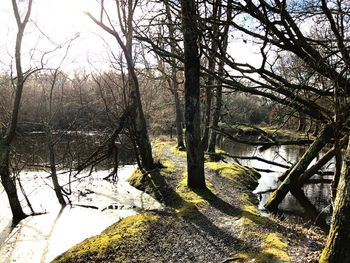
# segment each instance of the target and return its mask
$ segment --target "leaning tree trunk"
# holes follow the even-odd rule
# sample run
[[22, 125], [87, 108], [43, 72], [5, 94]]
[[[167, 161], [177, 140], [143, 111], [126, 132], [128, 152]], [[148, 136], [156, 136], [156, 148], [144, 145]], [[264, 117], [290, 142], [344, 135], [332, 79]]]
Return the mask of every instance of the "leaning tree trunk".
[[311, 162], [318, 154], [333, 135], [333, 129], [331, 125], [327, 125], [320, 134], [310, 146], [295, 166], [291, 170], [283, 181], [279, 186], [270, 196], [268, 200], [265, 205], [266, 209], [272, 212], [276, 212], [278, 210], [278, 206], [283, 200], [292, 187], [297, 186], [299, 179], [301, 175], [307, 168]]
[[350, 141], [348, 145], [343, 163], [343, 166], [337, 192], [336, 198], [334, 203], [334, 207], [332, 219], [332, 223], [331, 227], [325, 247], [323, 251], [319, 263], [336, 263], [340, 262], [349, 263], [350, 261], [350, 251], [349, 247], [350, 241], [350, 201], [349, 203], [350, 197]]
[[200, 118], [200, 60], [197, 42], [199, 38], [198, 33], [195, 2], [194, 0], [182, 0], [181, 3], [183, 32], [184, 40], [184, 49], [185, 59], [184, 63], [185, 71], [185, 110], [186, 132], [187, 169], [188, 173], [188, 186], [192, 188], [205, 188], [204, 165], [204, 156], [203, 147], [201, 141]]
[[58, 200], [58, 201], [62, 207], [66, 206], [66, 202], [63, 195], [61, 186], [60, 185], [58, 179], [56, 166], [55, 153], [54, 144], [52, 136], [52, 132], [50, 128], [51, 127], [46, 127], [47, 131], [46, 132], [47, 140], [49, 155], [50, 168], [51, 172], [51, 177], [55, 193]]

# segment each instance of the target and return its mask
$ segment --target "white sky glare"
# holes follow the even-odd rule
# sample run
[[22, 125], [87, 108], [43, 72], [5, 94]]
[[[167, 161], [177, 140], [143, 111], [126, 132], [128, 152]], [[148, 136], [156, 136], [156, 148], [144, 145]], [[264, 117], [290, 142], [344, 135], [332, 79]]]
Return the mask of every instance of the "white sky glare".
[[[91, 21], [83, 12], [88, 11], [98, 18], [100, 8], [97, 0], [33, 0], [33, 5], [31, 19], [25, 31], [22, 50], [23, 58], [24, 70], [38, 66], [44, 53], [55, 50], [45, 56], [44, 62], [46, 67], [56, 68], [59, 65], [66, 51], [69, 40], [75, 39], [70, 46], [68, 54], [61, 68], [66, 71], [79, 71], [87, 69], [107, 70], [110, 67], [109, 58], [110, 49], [117, 54], [120, 50], [115, 40]], [[15, 38], [17, 31], [11, 0], [1, 0], [0, 11], [0, 72], [9, 72], [13, 61]], [[244, 43], [242, 39], [234, 37], [228, 48], [228, 53], [235, 58], [237, 62], [258, 64], [262, 59], [257, 55], [257, 47], [248, 43]], [[115, 7], [110, 5], [114, 1], [106, 1], [110, 15], [114, 17]], [[28, 0], [17, 0], [23, 10], [26, 6]], [[56, 50], [58, 46], [63, 46], [63, 48]]]
[[[88, 66], [90, 61], [98, 64], [104, 60], [107, 56], [107, 51], [102, 37], [107, 37], [83, 12], [88, 11], [94, 14], [98, 13], [99, 9], [98, 3], [94, 0], [34, 0], [30, 22], [25, 31], [22, 53], [24, 57], [23, 62], [25, 67], [35, 67], [41, 59], [43, 53], [51, 51], [60, 46], [64, 47], [45, 56], [49, 67], [56, 67], [60, 62], [66, 50], [68, 41], [75, 38], [69, 50], [68, 57], [65, 59], [63, 68], [67, 70], [79, 70]], [[14, 46], [17, 29], [12, 7], [11, 0], [1, 0], [0, 13], [0, 71], [9, 71], [14, 52]], [[26, 0], [24, 3], [19, 3], [21, 8], [25, 7]]]

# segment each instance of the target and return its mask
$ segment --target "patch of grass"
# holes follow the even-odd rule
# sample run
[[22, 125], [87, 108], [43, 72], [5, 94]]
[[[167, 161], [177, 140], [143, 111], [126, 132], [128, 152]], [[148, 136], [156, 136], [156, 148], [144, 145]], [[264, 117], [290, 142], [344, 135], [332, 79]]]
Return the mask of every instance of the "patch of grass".
[[103, 231], [100, 235], [89, 238], [73, 247], [52, 261], [55, 263], [82, 262], [86, 262], [90, 260], [94, 262], [99, 262], [99, 258], [112, 254], [114, 258], [115, 262], [123, 262], [126, 257], [122, 254], [118, 253], [118, 247], [123, 244], [133, 245], [137, 242], [141, 242], [144, 234], [150, 227], [151, 223], [159, 221], [159, 215], [149, 212], [145, 212], [134, 216], [127, 217]]

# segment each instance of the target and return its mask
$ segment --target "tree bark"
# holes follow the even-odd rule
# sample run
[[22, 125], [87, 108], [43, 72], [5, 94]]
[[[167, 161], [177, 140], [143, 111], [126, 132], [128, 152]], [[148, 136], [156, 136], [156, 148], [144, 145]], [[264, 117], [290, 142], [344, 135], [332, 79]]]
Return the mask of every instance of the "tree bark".
[[[180, 100], [178, 92], [178, 87], [179, 85], [177, 79], [177, 75], [176, 62], [175, 58], [171, 58], [172, 63], [171, 64], [171, 82], [169, 83], [170, 87], [171, 90], [174, 97], [175, 107], [175, 121], [177, 137], [177, 145], [178, 149], [182, 150], [186, 148], [185, 147], [183, 137], [182, 121], [183, 117], [183, 113], [181, 107]], [[174, 35], [175, 29], [173, 25], [173, 21], [168, 0], [164, 1], [166, 12], [166, 14], [168, 22], [167, 24], [169, 32], [170, 39], [172, 40], [170, 43], [170, 50], [172, 54], [176, 54], [176, 48], [173, 41], [175, 40], [175, 36]]]
[[192, 188], [205, 188], [204, 165], [204, 156], [203, 147], [201, 142], [200, 119], [200, 60], [198, 48], [198, 43], [199, 39], [196, 15], [195, 0], [182, 0], [181, 3], [183, 32], [184, 40], [184, 50], [185, 60], [184, 64], [185, 68], [185, 110], [186, 132], [187, 169], [188, 173], [188, 186]]
[[334, 209], [332, 218], [332, 222], [327, 241], [319, 262], [322, 263], [335, 263], [339, 262], [350, 263], [350, 251], [349, 247], [350, 241], [350, 227], [349, 229], [350, 221], [350, 201], [349, 203], [350, 197], [350, 143], [349, 141], [347, 148], [345, 156], [343, 163], [340, 180], [338, 185], [338, 189], [334, 205]]
[[299, 178], [301, 174], [305, 171], [311, 162], [322, 149], [332, 136], [333, 134], [333, 129], [331, 125], [327, 125], [320, 134], [310, 146], [298, 162], [290, 171], [286, 177], [276, 190], [271, 194], [268, 200], [265, 205], [266, 209], [272, 212], [276, 212], [278, 209], [278, 205], [280, 204], [292, 187], [295, 187], [298, 183]]
[[9, 167], [9, 145], [6, 145], [2, 139], [0, 142], [0, 169], [1, 181], [4, 188], [6, 192], [9, 202], [11, 210], [13, 217], [13, 225], [17, 225], [16, 224], [27, 216], [23, 211], [18, 196], [16, 186], [14, 179], [11, 178]]

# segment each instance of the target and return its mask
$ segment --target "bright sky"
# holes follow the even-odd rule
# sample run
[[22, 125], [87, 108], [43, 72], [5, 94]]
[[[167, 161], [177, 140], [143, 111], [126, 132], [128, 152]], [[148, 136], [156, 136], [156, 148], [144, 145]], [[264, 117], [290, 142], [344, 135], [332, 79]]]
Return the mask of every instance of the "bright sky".
[[[43, 53], [56, 49], [60, 44], [64, 47], [45, 56], [46, 60], [45, 65], [52, 67], [57, 67], [60, 63], [67, 47], [67, 42], [71, 39], [75, 39], [69, 49], [68, 55], [64, 62], [62, 68], [67, 71], [89, 69], [95, 68], [101, 70], [109, 68], [108, 59], [109, 50], [106, 43], [115, 51], [119, 48], [115, 40], [105, 32], [97, 27], [84, 13], [85, 10], [97, 16], [99, 13], [99, 6], [96, 0], [33, 0], [33, 5], [31, 21], [26, 30], [23, 42], [24, 70], [30, 67], [38, 66], [42, 57]], [[12, 8], [11, 0], [1, 0], [0, 11], [0, 71], [9, 71], [14, 52], [14, 43], [17, 30]], [[261, 60], [255, 55], [259, 50], [241, 39], [236, 38], [229, 46], [228, 51], [238, 62], [257, 64]], [[21, 0], [21, 5], [22, 11], [27, 0]], [[115, 10], [113, 5], [107, 10]]]
[[[35, 67], [41, 58], [43, 53], [56, 49], [60, 45], [65, 47], [46, 56], [50, 67], [56, 67], [60, 62], [67, 49], [67, 44], [69, 40], [74, 39], [69, 50], [68, 56], [63, 65], [66, 70], [79, 70], [89, 65], [89, 61], [97, 67], [104, 62], [107, 58], [107, 51], [104, 39], [110, 41], [110, 37], [96, 26], [83, 12], [88, 11], [94, 14], [98, 13], [99, 8], [95, 0], [34, 0], [30, 25], [26, 28], [23, 44], [23, 51], [25, 67], [29, 68], [29, 57], [32, 56], [35, 62], [31, 62], [31, 66]], [[11, 0], [2, 0], [0, 8], [0, 70], [8, 70], [14, 53], [14, 43], [17, 30], [12, 8]], [[22, 2], [21, 6], [23, 9], [24, 5]]]

